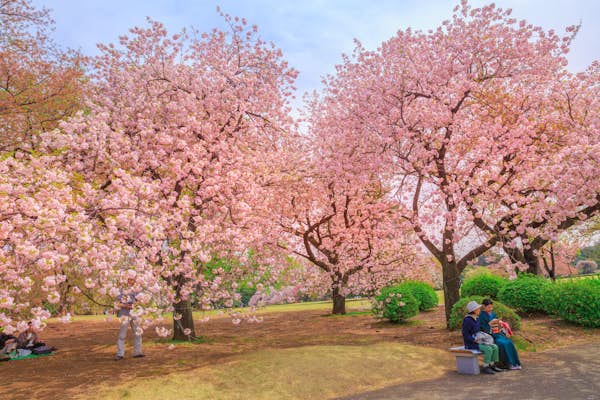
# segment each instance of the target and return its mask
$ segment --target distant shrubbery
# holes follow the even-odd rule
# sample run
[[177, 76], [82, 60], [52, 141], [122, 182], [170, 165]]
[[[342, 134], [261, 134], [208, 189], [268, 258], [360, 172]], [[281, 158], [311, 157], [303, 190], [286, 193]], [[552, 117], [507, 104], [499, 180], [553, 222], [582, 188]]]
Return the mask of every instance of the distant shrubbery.
[[559, 317], [567, 321], [588, 327], [600, 328], [600, 279], [579, 279], [566, 282], [552, 284], [544, 288], [542, 297], [548, 313]]
[[[509, 280], [490, 274], [479, 274], [466, 280], [461, 289], [461, 300], [453, 306], [450, 322], [451, 330], [460, 328], [463, 318], [466, 313], [465, 308], [469, 301], [474, 300], [480, 303], [485, 297], [496, 298], [500, 301], [494, 301], [494, 311], [499, 317], [518, 327], [518, 316], [512, 309], [522, 313], [541, 312], [558, 317], [566, 321], [588, 327], [600, 327], [600, 278], [583, 278], [554, 282], [543, 277], [527, 274], [523, 274], [514, 280]], [[513, 317], [517, 323], [511, 323]]]
[[438, 298], [433, 287], [428, 284], [424, 282], [418, 281], [407, 281], [400, 284], [399, 286], [408, 289], [419, 303], [419, 310], [422, 311], [428, 310], [434, 308], [438, 303]]
[[419, 301], [413, 296], [412, 291], [409, 287], [397, 286], [390, 286], [382, 289], [378, 295], [374, 297], [372, 309], [373, 314], [380, 318], [386, 319], [392, 322], [399, 322], [418, 314], [419, 310]]
[[498, 294], [498, 300], [519, 312], [529, 313], [538, 311], [545, 312], [545, 308], [541, 298], [542, 288], [550, 283], [546, 278], [529, 274], [522, 274], [517, 279], [510, 281], [502, 287]]
[[489, 273], [480, 273], [472, 276], [465, 280], [461, 287], [461, 297], [467, 297], [477, 295], [487, 297], [494, 299], [498, 299], [498, 292], [509, 282], [508, 279]]

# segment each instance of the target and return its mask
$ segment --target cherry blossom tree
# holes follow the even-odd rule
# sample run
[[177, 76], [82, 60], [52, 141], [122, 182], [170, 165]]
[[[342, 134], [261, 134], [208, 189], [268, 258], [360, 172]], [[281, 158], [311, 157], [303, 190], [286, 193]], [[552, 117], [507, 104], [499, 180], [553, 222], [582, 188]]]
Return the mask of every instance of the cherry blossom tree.
[[276, 241], [280, 247], [307, 261], [322, 271], [324, 280], [329, 282], [333, 305], [332, 314], [346, 314], [345, 299], [349, 292], [373, 294], [377, 289], [405, 275], [414, 252], [411, 248], [411, 237], [401, 232], [402, 224], [394, 212], [396, 204], [385, 196], [388, 191], [375, 170], [364, 164], [360, 165], [362, 151], [369, 149], [359, 142], [349, 141], [335, 119], [335, 113], [329, 112], [336, 104], [323, 102], [316, 98], [309, 103], [310, 114], [307, 121], [309, 133], [288, 144], [287, 156], [281, 155], [278, 159], [283, 162], [281, 181], [272, 186], [272, 205], [268, 208], [274, 216], [278, 226]]
[[100, 45], [103, 54], [94, 60], [93, 88], [87, 105], [89, 113], [79, 115], [61, 126], [63, 144], [58, 137], [53, 143], [69, 147], [66, 157], [67, 163], [86, 178], [86, 193], [90, 199], [89, 215], [105, 230], [134, 249], [138, 271], [152, 270], [151, 278], [168, 289], [168, 297], [174, 308], [174, 339], [184, 339], [195, 336], [191, 305], [193, 299], [206, 311], [217, 301], [231, 307], [236, 299], [234, 279], [224, 277], [235, 275], [236, 271], [211, 270], [208, 275], [204, 266], [215, 255], [242, 258], [250, 244], [260, 241], [259, 221], [252, 214], [254, 204], [260, 201], [262, 185], [268, 177], [270, 148], [275, 146], [281, 131], [290, 124], [288, 102], [296, 72], [283, 61], [281, 51], [258, 38], [256, 27], [248, 27], [245, 20], [223, 16], [230, 27], [229, 31], [214, 30], [208, 33], [169, 35], [162, 24], [149, 20], [149, 27], [131, 29], [131, 36], [121, 36], [119, 45]]
[[48, 33], [54, 26], [47, 9], [35, 9], [29, 0], [8, 0], [0, 2], [0, 151], [5, 152], [18, 148], [29, 151], [39, 143], [37, 134], [55, 128], [59, 122], [79, 110], [84, 88], [84, 58], [75, 51], [62, 49], [49, 38]]
[[50, 314], [50, 308], [62, 313], [76, 300], [75, 281], [82, 282], [96, 275], [94, 268], [80, 269], [79, 265], [85, 260], [95, 260], [101, 266], [105, 255], [113, 253], [109, 247], [99, 246], [100, 255], [91, 254], [90, 239], [91, 226], [87, 222], [84, 199], [79, 194], [76, 176], [65, 171], [56, 153], [44, 146], [43, 131], [56, 127], [59, 121], [79, 110], [83, 84], [82, 58], [77, 53], [60, 49], [47, 36], [53, 24], [46, 9], [37, 9], [27, 0], [7, 0], [0, 3], [0, 186], [0, 289], [0, 327], [7, 332], [21, 331], [29, 319], [38, 328]]
[[[492, 5], [472, 9], [464, 0], [451, 19], [429, 33], [405, 29], [373, 51], [366, 50], [358, 43], [353, 57], [345, 57], [344, 62], [326, 82], [326, 96], [342, 104], [337, 110], [336, 120], [344, 121], [347, 136], [370, 139], [374, 150], [386, 149], [376, 158], [395, 175], [389, 182], [397, 188], [398, 212], [411, 226], [423, 244], [442, 265], [447, 319], [453, 304], [459, 299], [459, 275], [469, 263], [508, 237], [512, 240], [522, 232], [531, 235], [542, 231], [538, 225], [535, 232], [526, 227], [544, 220], [544, 236], [560, 228], [566, 219], [597, 201], [598, 188], [593, 185], [580, 189], [578, 185], [592, 177], [597, 167], [597, 156], [593, 155], [597, 140], [597, 109], [591, 106], [588, 122], [569, 117], [569, 106], [576, 106], [572, 98], [559, 96], [574, 77], [567, 72], [565, 55], [577, 29], [571, 26], [564, 37], [510, 17], [510, 10], [499, 9]], [[582, 138], [576, 136], [583, 126], [588, 131]], [[561, 175], [560, 183], [552, 183]]]

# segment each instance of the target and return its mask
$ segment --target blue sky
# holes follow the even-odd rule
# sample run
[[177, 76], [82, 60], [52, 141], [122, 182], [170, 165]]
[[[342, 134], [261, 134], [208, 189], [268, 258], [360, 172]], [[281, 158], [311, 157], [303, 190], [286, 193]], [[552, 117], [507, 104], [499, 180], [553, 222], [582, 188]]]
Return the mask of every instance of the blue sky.
[[[80, 49], [87, 55], [97, 54], [96, 43], [114, 42], [132, 26], [143, 25], [147, 16], [164, 23], [172, 33], [190, 25], [204, 31], [223, 26], [223, 21], [216, 11], [217, 5], [228, 14], [247, 18], [249, 23], [258, 25], [263, 38], [272, 41], [283, 50], [285, 58], [301, 73], [297, 82], [300, 93], [319, 88], [322, 75], [333, 72], [333, 66], [341, 61], [341, 53], [350, 53], [354, 47], [353, 39], [357, 38], [368, 48], [373, 48], [393, 35], [397, 30], [409, 27], [420, 29], [434, 28], [452, 15], [452, 9], [460, 0], [345, 0], [247, 0], [33, 0], [34, 4], [52, 9], [52, 15], [56, 22], [55, 39], [62, 45]], [[582, 22], [582, 27], [569, 55], [569, 70], [580, 71], [593, 61], [600, 59], [600, 0], [501, 0], [494, 2], [500, 7], [513, 9], [514, 17], [562, 32], [566, 26]], [[471, 0], [472, 5], [488, 4], [488, 1]]]

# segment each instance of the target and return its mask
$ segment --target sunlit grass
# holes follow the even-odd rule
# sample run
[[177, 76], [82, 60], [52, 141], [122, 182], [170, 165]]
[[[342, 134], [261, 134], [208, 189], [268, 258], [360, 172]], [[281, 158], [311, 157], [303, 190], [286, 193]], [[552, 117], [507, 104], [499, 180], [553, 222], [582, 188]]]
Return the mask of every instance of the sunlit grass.
[[85, 394], [82, 398], [111, 399], [145, 399], [158, 398], [162, 400], [179, 399], [201, 399], [222, 400], [245, 399], [285, 400], [304, 399], [329, 399], [353, 393], [362, 392], [396, 384], [434, 378], [446, 372], [440, 365], [452, 366], [451, 356], [446, 351], [388, 342], [361, 346], [310, 346], [286, 349], [266, 349], [245, 355], [230, 362], [162, 376], [139, 379], [114, 387], [103, 386]]
[[[259, 314], [286, 312], [294, 312], [320, 310], [329, 313], [332, 309], [332, 302], [330, 301], [323, 301], [305, 302], [271, 305], [259, 308], [255, 311]], [[371, 303], [369, 299], [364, 298], [358, 299], [349, 299], [346, 301], [347, 315], [358, 315], [363, 312], [366, 314], [371, 309]], [[73, 316], [72, 321], [77, 322], [96, 321], [100, 322], [108, 318], [115, 318], [111, 315], [98, 314], [100, 315], [79, 315]], [[211, 310], [209, 311], [194, 311], [194, 318], [198, 319], [207, 316], [213, 318], [223, 316], [227, 316], [227, 310]], [[443, 306], [444, 302], [443, 291], [439, 290], [435, 292], [438, 296], [438, 303]], [[232, 311], [244, 312], [248, 311], [248, 308], [237, 308]], [[162, 316], [166, 319], [171, 319], [172, 313], [166, 313]], [[58, 322], [58, 318], [50, 318], [48, 322]]]

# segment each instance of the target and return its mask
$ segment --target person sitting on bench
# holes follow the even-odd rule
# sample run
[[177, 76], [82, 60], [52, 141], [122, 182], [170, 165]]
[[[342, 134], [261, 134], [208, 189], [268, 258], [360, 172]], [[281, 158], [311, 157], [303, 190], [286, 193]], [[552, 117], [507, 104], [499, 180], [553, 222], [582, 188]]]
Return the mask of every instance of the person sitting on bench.
[[511, 370], [518, 370], [522, 369], [517, 350], [514, 344], [500, 328], [501, 321], [493, 311], [493, 303], [491, 299], [484, 299], [482, 302], [481, 312], [479, 318], [481, 330], [493, 336], [495, 344], [499, 347], [499, 356], [500, 360], [505, 367]]
[[476, 338], [476, 334], [480, 333], [480, 322], [478, 318], [481, 311], [481, 305], [474, 301], [472, 301], [467, 304], [467, 311], [468, 313], [463, 320], [462, 331], [465, 349], [476, 350], [481, 351], [484, 355], [482, 372], [488, 374], [495, 374], [495, 372], [500, 372], [503, 370], [496, 367], [494, 363], [499, 361], [499, 355], [498, 346], [495, 344], [485, 344]]

